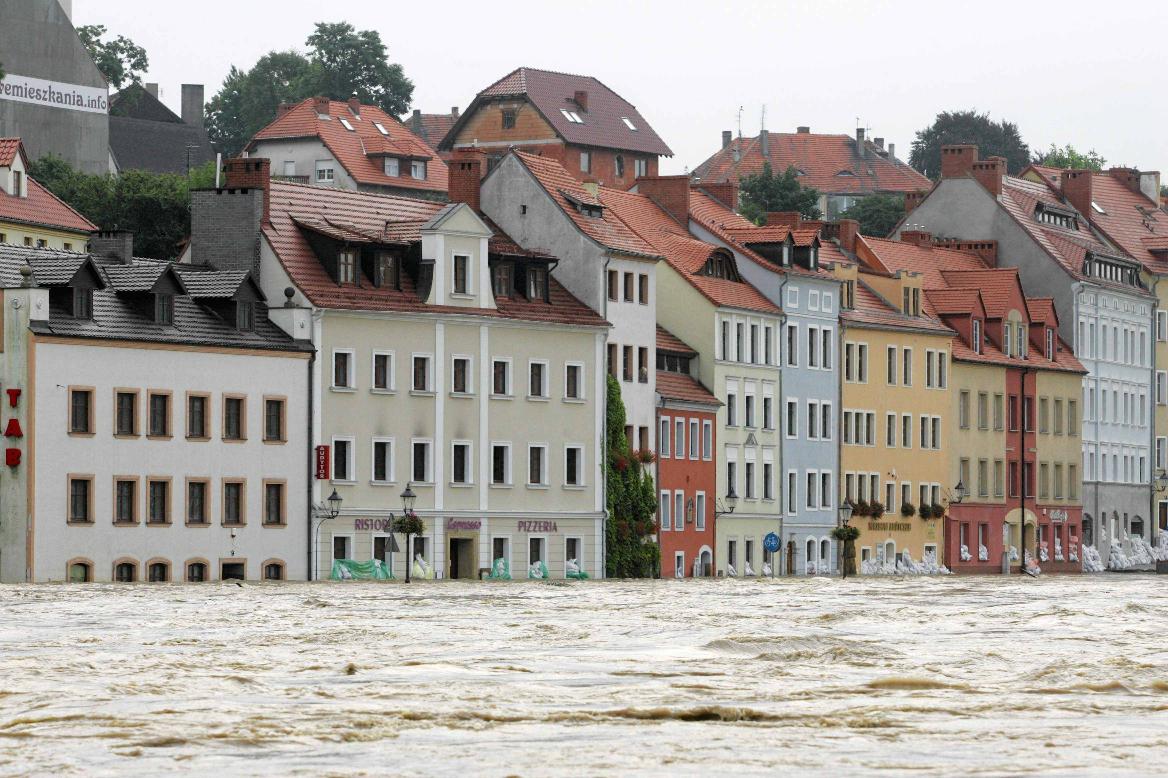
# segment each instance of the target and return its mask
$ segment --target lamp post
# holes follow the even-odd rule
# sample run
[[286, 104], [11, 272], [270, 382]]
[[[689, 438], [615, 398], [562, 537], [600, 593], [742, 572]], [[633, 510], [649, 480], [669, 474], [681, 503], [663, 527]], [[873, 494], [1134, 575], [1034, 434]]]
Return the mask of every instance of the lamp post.
[[[319, 568], [319, 528], [326, 521], [334, 519], [339, 515], [343, 500], [334, 488], [324, 504], [313, 506], [313, 512], [316, 518], [316, 523], [314, 529], [314, 547], [316, 551], [314, 558], [314, 567]], [[313, 571], [314, 576], [318, 575], [319, 569]]]
[[[1156, 493], [1168, 492], [1168, 473], [1162, 468], [1153, 479], [1153, 488]], [[1154, 508], [1154, 513], [1155, 517], [1153, 526], [1157, 529], [1157, 534], [1162, 531], [1168, 531], [1168, 528], [1160, 527], [1160, 514], [1158, 503]], [[1153, 541], [1158, 542], [1158, 537], [1153, 537]]]
[[839, 515], [843, 531], [843, 551], [842, 579], [846, 579], [849, 569], [851, 567], [854, 574], [854, 542], [849, 524], [850, 519], [853, 513], [853, 507], [850, 500], [845, 500], [839, 508]]
[[416, 501], [416, 494], [411, 490], [412, 483], [408, 482], [400, 497], [402, 501], [404, 534], [406, 535], [406, 548], [405, 552], [407, 556], [405, 583], [411, 583], [410, 573], [412, 561], [412, 553], [411, 540], [414, 528], [413, 524], [417, 519], [414, 509], [414, 505]]
[[721, 516], [732, 514], [736, 507], [738, 496], [732, 491], [725, 496], [725, 501], [720, 500], [715, 504], [714, 513], [715, 519]]
[[953, 489], [952, 496], [950, 502], [956, 504], [961, 504], [963, 500], [968, 494], [968, 489], [964, 486], [963, 481], [959, 479], [959, 481]]

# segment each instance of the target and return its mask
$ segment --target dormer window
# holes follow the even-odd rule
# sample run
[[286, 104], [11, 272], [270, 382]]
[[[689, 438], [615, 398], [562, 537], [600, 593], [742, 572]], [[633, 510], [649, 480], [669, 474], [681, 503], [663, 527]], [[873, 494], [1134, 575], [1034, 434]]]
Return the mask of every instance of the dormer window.
[[1040, 223], [1048, 224], [1066, 229], [1075, 230], [1079, 230], [1077, 217], [1073, 212], [1053, 207], [1044, 203], [1040, 203], [1036, 206], [1035, 217]]
[[814, 270], [818, 269], [818, 245], [812, 245], [810, 249], [809, 260], [809, 265], [810, 269]]
[[466, 255], [459, 255], [457, 254], [453, 256], [453, 276], [452, 293], [457, 294], [469, 294], [469, 269], [470, 257]]
[[375, 285], [379, 287], [387, 287], [391, 286], [396, 288], [397, 284], [396, 275], [395, 258], [391, 253], [383, 251], [377, 253], [375, 268]]
[[500, 262], [492, 267], [492, 285], [493, 293], [496, 298], [506, 298], [511, 296], [512, 290], [512, 264], [509, 262]]
[[86, 288], [74, 288], [72, 291], [73, 311], [72, 309], [73, 317], [79, 319], [92, 319], [93, 311], [93, 290]]
[[1049, 328], [1045, 328], [1045, 349], [1046, 359], [1050, 361], [1054, 361], [1054, 355], [1055, 351], [1054, 344], [1054, 333], [1053, 329], [1048, 327]]
[[904, 314], [911, 316], [920, 316], [920, 289], [913, 287], [904, 287], [902, 290], [902, 310]]
[[167, 294], [155, 294], [155, 322], [162, 325], [173, 325], [174, 321], [174, 299], [173, 295]]
[[527, 272], [527, 296], [529, 300], [546, 300], [547, 273], [545, 268], [539, 267], [530, 267]]
[[1017, 325], [1018, 356], [1022, 358], [1027, 358], [1028, 354], [1028, 340], [1026, 336], [1025, 325], [1020, 322]]
[[400, 160], [395, 157], [385, 157], [383, 161], [384, 171], [385, 175], [395, 177], [400, 176]]
[[1004, 353], [1008, 356], [1012, 356], [1012, 334], [1013, 332], [1012, 327], [1008, 321], [1003, 326], [1004, 337], [1003, 348]]
[[855, 173], [852, 171], [847, 169], [843, 169], [838, 171], [836, 175], [838, 177], [855, 177]]
[[972, 331], [971, 344], [974, 352], [978, 354], [982, 354], [982, 320], [974, 318], [972, 322]]
[[420, 160], [411, 161], [411, 177], [417, 180], [425, 180], [427, 176], [427, 162]]
[[843, 283], [842, 290], [843, 299], [841, 302], [842, 308], [850, 310], [855, 308], [855, 296], [856, 282], [853, 280], [848, 280]]
[[247, 301], [242, 300], [236, 302], [236, 328], [241, 331], [249, 332], [255, 330], [255, 303], [252, 301]]
[[12, 173], [13, 189], [12, 193], [14, 196], [21, 197], [25, 196], [23, 184], [23, 172], [14, 170]]
[[720, 252], [716, 252], [709, 257], [702, 269], [701, 274], [711, 277], [734, 281], [740, 280], [738, 277], [732, 261], [727, 255]]
[[343, 284], [352, 284], [356, 283], [357, 252], [352, 250], [345, 250], [338, 253], [338, 283]]
[[782, 265], [785, 267], [789, 267], [791, 263], [791, 254], [792, 248], [790, 242], [785, 242], [782, 247]]

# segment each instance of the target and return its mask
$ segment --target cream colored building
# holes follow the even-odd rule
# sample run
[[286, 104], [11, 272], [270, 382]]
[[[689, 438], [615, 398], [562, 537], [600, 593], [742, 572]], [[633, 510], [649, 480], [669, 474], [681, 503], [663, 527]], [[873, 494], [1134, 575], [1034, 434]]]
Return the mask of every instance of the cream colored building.
[[[307, 332], [318, 353], [312, 377], [313, 437], [318, 451], [312, 501], [320, 507], [310, 542], [315, 577], [328, 577], [335, 559], [390, 562], [397, 579], [406, 573], [405, 538], [390, 534], [392, 518], [402, 514], [401, 495], [408, 485], [417, 496], [415, 510], [426, 527], [408, 552], [426, 576], [477, 578], [495, 569], [517, 579], [537, 575], [560, 579], [579, 568], [592, 577], [604, 576], [604, 508], [601, 469], [606, 323], [550, 277], [555, 257], [520, 249], [467, 205], [439, 203], [272, 181], [263, 159], [229, 161], [227, 187], [251, 186], [263, 191], [260, 278], [273, 300], [287, 296], [287, 328], [294, 333]], [[330, 520], [322, 510], [334, 488], [343, 501], [339, 515]]]

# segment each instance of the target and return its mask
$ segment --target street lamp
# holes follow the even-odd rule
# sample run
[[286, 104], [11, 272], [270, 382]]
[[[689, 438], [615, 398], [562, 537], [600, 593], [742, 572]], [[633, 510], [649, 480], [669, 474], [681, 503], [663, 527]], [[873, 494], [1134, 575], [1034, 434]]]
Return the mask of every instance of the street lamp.
[[968, 494], [968, 490], [964, 485], [962, 480], [960, 479], [953, 489], [952, 496], [950, 501], [955, 504], [960, 504]]
[[714, 512], [715, 518], [733, 513], [736, 507], [738, 496], [731, 490], [726, 496], [724, 502], [720, 500], [716, 503]]
[[839, 513], [843, 526], [847, 526], [850, 519], [853, 513], [853, 507], [850, 500], [845, 500], [839, 509]]
[[1153, 480], [1153, 485], [1157, 492], [1161, 492], [1168, 491], [1168, 474], [1162, 468]]
[[844, 500], [839, 509], [840, 526], [831, 533], [841, 544], [840, 555], [842, 559], [841, 569], [842, 579], [846, 579], [849, 569], [854, 573], [854, 540], [860, 532], [857, 528], [851, 528], [848, 523], [853, 514], [853, 507], [850, 500]]
[[412, 482], [408, 482], [400, 497], [402, 502], [403, 516], [403, 525], [406, 537], [406, 576], [405, 580], [407, 584], [411, 582], [412, 548], [411, 540], [413, 532], [413, 524], [416, 520], [414, 509], [417, 495], [412, 491]]
[[324, 521], [335, 519], [339, 515], [343, 500], [334, 488], [326, 501], [325, 505], [313, 505], [313, 513], [317, 519], [313, 533], [314, 558], [313, 563], [313, 572], [314, 576], [318, 574], [319, 548], [319, 530]]

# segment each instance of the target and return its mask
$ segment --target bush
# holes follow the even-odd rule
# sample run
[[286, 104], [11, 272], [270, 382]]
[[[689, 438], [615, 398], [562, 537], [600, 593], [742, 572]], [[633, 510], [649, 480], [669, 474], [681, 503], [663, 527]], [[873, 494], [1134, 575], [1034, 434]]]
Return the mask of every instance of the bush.
[[910, 518], [916, 514], [916, 506], [909, 502], [906, 502], [901, 504], [900, 512], [903, 517]]
[[869, 504], [870, 513], [868, 514], [873, 518], [880, 518], [884, 515], [886, 510], [884, 504], [878, 501], [874, 501]]
[[924, 503], [918, 508], [918, 513], [921, 519], [927, 520], [933, 518], [932, 504]]

